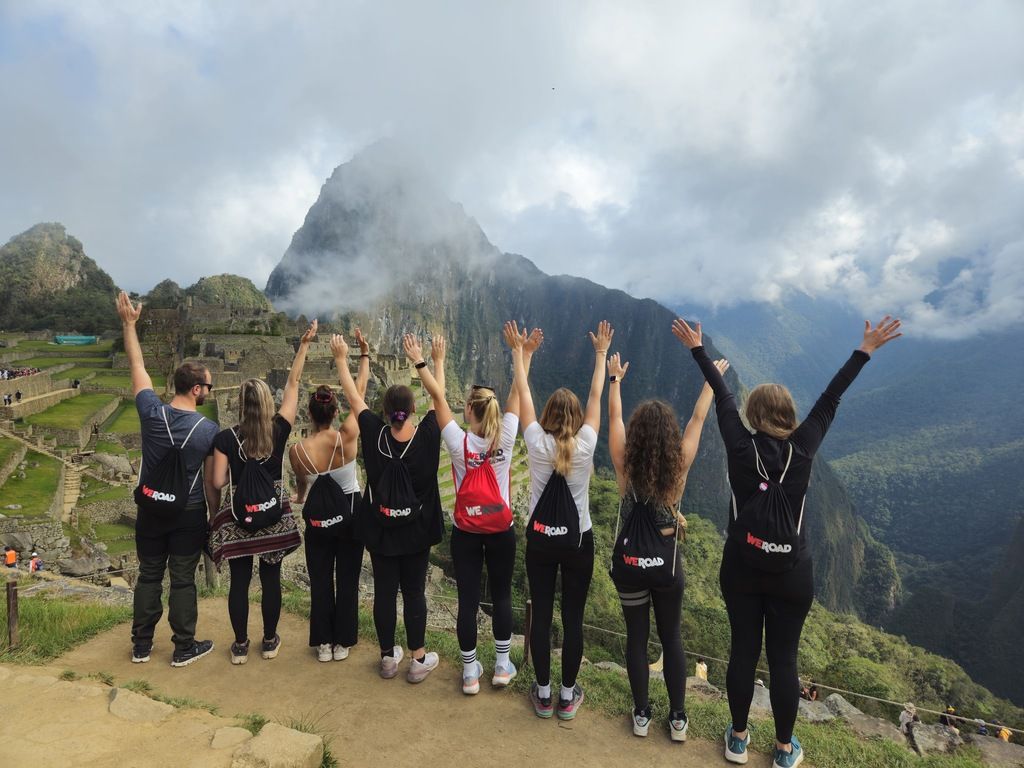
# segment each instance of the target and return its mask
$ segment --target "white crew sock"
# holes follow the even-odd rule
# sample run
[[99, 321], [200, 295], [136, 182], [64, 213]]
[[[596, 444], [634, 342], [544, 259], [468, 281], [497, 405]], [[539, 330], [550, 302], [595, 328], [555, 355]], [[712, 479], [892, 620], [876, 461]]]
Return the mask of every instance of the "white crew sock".
[[538, 698], [543, 699], [547, 699], [551, 697], [551, 687], [550, 683], [542, 686], [538, 684], [537, 693]]
[[478, 674], [476, 648], [469, 651], [461, 651], [461, 655], [463, 664], [463, 677], [476, 677]]
[[574, 694], [574, 688], [570, 687], [568, 688], [563, 685], [562, 684], [560, 688], [560, 700], [572, 701]]
[[495, 639], [496, 663], [496, 667], [502, 667], [508, 669], [510, 660], [511, 637], [507, 640], [501, 641]]

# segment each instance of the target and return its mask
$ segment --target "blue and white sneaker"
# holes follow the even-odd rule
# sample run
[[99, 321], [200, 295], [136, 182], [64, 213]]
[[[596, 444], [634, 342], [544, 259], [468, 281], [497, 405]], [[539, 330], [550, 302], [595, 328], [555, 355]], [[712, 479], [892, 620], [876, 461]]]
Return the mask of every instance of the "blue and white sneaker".
[[803, 760], [803, 754], [801, 746], [795, 736], [790, 740], [792, 751], [788, 752], [775, 748], [774, 753], [773, 768], [794, 768], [800, 764]]
[[473, 672], [468, 673], [464, 671], [462, 681], [462, 692], [467, 695], [475, 695], [479, 693], [480, 687], [479, 679], [483, 672], [483, 668], [479, 661], [475, 661]]
[[731, 723], [725, 733], [725, 745], [724, 756], [727, 761], [738, 764], [746, 764], [748, 760], [747, 748], [750, 742], [749, 729], [746, 737], [741, 740], [734, 735]]
[[506, 665], [496, 665], [494, 671], [492, 678], [492, 686], [497, 687], [503, 687], [508, 686], [517, 675], [517, 670], [515, 666], [510, 660]]

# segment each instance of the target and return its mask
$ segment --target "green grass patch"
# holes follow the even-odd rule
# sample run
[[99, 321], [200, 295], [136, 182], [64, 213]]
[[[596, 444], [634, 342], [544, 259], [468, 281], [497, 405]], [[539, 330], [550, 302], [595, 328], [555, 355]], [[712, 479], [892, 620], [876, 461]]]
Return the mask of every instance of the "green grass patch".
[[[77, 364], [73, 367], [59, 373], [55, 376], [62, 379], [78, 379], [82, 381], [86, 381], [88, 377], [105, 371], [109, 373], [109, 364], [105, 366], [101, 362], [96, 365], [85, 365]], [[91, 382], [92, 378], [87, 380]]]
[[113, 455], [125, 455], [126, 451], [124, 447], [120, 443], [109, 441], [97, 440], [94, 450], [98, 453], [105, 453]]
[[38, 467], [26, 466], [24, 479], [19, 478], [16, 471], [0, 489], [0, 509], [12, 504], [21, 505], [21, 509], [9, 511], [4, 513], [29, 517], [46, 515], [54, 499], [55, 493], [59, 492], [58, 484], [60, 478], [61, 464], [54, 459], [30, 450], [24, 455], [27, 464], [38, 463]]
[[[43, 596], [28, 596], [19, 599], [19, 622], [20, 644], [14, 651], [7, 647], [6, 634], [0, 634], [0, 660], [7, 662], [37, 664], [50, 661], [97, 634], [130, 619], [133, 613], [130, 606], [115, 606], [73, 598], [51, 598]], [[7, 626], [6, 600], [0, 603], [0, 625]]]
[[12, 456], [19, 450], [21, 443], [7, 438], [0, 438], [0, 467], [3, 467]]
[[101, 352], [108, 355], [113, 348], [113, 340], [102, 340], [95, 344], [81, 345], [59, 345], [51, 341], [31, 340], [20, 340], [15, 348], [19, 351], [42, 351], [75, 355], [87, 354], [91, 352]]
[[86, 393], [67, 399], [40, 413], [27, 417], [26, 421], [35, 426], [65, 429], [78, 429], [89, 423], [96, 413], [116, 399], [113, 395], [99, 393]]
[[103, 501], [119, 500], [128, 497], [130, 491], [126, 488], [109, 484], [90, 477], [82, 479], [83, 484], [87, 483], [86, 487], [81, 488], [78, 504], [84, 506]]
[[120, 375], [107, 372], [100, 372], [86, 382], [90, 385], [111, 388], [131, 390], [131, 380], [130, 376], [124, 375]]
[[115, 411], [107, 421], [101, 428], [101, 431], [116, 434], [126, 434], [139, 433], [141, 428], [137, 410], [134, 402], [130, 401], [124, 401]]
[[240, 726], [250, 731], [253, 735], [257, 735], [259, 732], [269, 721], [266, 717], [258, 713], [253, 712], [241, 715], [237, 718], [240, 724]]

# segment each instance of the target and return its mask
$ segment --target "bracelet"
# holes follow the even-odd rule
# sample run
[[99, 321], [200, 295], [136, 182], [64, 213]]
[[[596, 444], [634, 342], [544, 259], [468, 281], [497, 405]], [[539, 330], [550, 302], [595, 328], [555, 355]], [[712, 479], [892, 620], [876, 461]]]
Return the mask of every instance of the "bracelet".
[[418, 370], [423, 368], [427, 366], [427, 365], [426, 361], [421, 361], [417, 363], [416, 363], [414, 367]]
[[361, 358], [369, 358], [371, 354], [367, 353], [362, 353], [358, 356]]
[[595, 353], [598, 354], [605, 354], [605, 356], [608, 352], [607, 348], [606, 350], [595, 350]]

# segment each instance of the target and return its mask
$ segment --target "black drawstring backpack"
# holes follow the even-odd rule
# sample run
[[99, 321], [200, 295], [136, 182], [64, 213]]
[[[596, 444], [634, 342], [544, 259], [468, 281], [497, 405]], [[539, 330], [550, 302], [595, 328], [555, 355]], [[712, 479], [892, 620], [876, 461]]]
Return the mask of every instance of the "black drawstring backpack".
[[266, 467], [269, 457], [260, 460], [247, 457], [237, 433], [233, 427], [231, 431], [238, 446], [238, 455], [245, 463], [236, 484], [231, 491], [232, 501], [232, 514], [237, 524], [248, 532], [254, 532], [270, 526], [278, 522], [283, 517], [283, 501], [275, 488], [275, 483]]
[[170, 429], [165, 406], [161, 411], [171, 446], [148, 475], [144, 483], [140, 481], [134, 492], [134, 500], [141, 509], [149, 513], [170, 517], [180, 514], [186, 509], [190, 495], [202, 471], [202, 463], [190, 485], [183, 450], [199, 424], [206, 420], [201, 415], [180, 446], [176, 446]]
[[776, 573], [788, 571], [796, 564], [799, 553], [799, 541], [804, 509], [805, 496], [798, 515], [794, 513], [782, 485], [792, 459], [793, 445], [788, 443], [789, 452], [785, 466], [777, 482], [771, 479], [754, 445], [757, 472], [762, 479], [757, 489], [747, 500], [741, 509], [737, 510], [735, 494], [732, 495], [733, 520], [728, 534], [738, 544], [744, 560], [752, 567], [768, 572]]
[[559, 552], [578, 549], [582, 542], [579, 520], [579, 512], [565, 477], [557, 471], [553, 471], [527, 523], [526, 532], [526, 540], [529, 546], [537, 551], [546, 552]]
[[616, 586], [637, 589], [656, 589], [669, 587], [675, 579], [678, 542], [679, 522], [677, 516], [674, 534], [670, 541], [655, 523], [654, 507], [649, 500], [639, 501], [634, 492], [630, 490], [634, 500], [632, 512], [626, 524], [620, 530], [622, 503], [620, 499], [610, 573], [611, 577]]
[[[395, 457], [385, 436], [388, 427], [384, 426], [378, 437], [378, 450], [381, 456], [388, 459], [375, 488], [367, 483], [368, 496], [371, 513], [376, 515], [381, 524], [386, 527], [399, 527], [413, 522], [419, 519], [422, 513], [422, 505], [415, 492], [409, 471], [402, 459], [408, 451], [416, 435], [415, 431], [400, 456]], [[388, 448], [386, 452], [382, 445]]]
[[312, 529], [329, 533], [337, 533], [351, 529], [354, 525], [356, 513], [356, 493], [346, 494], [330, 475], [330, 468], [340, 443], [340, 432], [331, 456], [327, 463], [327, 468], [322, 472], [318, 471], [300, 442], [299, 449], [305, 457], [307, 465], [312, 468], [317, 477], [307, 492], [302, 514], [303, 518]]

